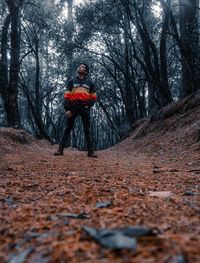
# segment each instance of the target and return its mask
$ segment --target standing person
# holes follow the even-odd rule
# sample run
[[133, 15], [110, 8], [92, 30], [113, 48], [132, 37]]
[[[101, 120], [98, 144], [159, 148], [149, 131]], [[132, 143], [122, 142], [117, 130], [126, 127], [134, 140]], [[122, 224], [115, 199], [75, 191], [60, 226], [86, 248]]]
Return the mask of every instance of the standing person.
[[73, 126], [77, 116], [81, 116], [82, 121], [87, 144], [88, 157], [98, 157], [94, 154], [93, 147], [93, 143], [90, 128], [90, 109], [94, 104], [97, 98], [94, 85], [88, 77], [89, 72], [89, 68], [87, 64], [81, 62], [77, 69], [77, 76], [69, 81], [67, 85], [67, 90], [64, 94], [64, 104], [65, 112], [67, 119], [67, 126], [64, 131], [62, 138], [60, 142], [58, 150], [53, 155], [57, 156], [63, 155], [63, 152], [66, 145], [67, 139]]

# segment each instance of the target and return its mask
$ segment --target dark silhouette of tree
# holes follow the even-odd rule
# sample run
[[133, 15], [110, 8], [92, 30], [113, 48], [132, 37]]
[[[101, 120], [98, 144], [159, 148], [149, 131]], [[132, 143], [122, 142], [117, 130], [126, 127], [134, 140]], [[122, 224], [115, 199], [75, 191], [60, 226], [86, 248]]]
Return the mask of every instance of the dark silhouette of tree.
[[[199, 30], [199, 24], [198, 20], [199, 12], [199, 1], [195, 0], [179, 0], [179, 21], [176, 19], [178, 11], [174, 14], [171, 5], [171, 0], [170, 5], [166, 5], [166, 8], [168, 8], [170, 13], [170, 18], [172, 30], [172, 34], [176, 42], [180, 52], [181, 56], [182, 78], [182, 84], [180, 89], [182, 96], [186, 96], [191, 94], [195, 92], [195, 91], [199, 89], [200, 75], [200, 57], [199, 53], [200, 49]], [[164, 5], [165, 5], [165, 1], [161, 1]]]
[[183, 47], [182, 56], [182, 61], [181, 59], [183, 75], [182, 73], [183, 81], [183, 95], [189, 95], [199, 89], [200, 77], [200, 47], [199, 36], [198, 21], [199, 9], [198, 11], [199, 4], [199, 0], [179, 0], [180, 10], [180, 39], [182, 43], [182, 49]]
[[11, 50], [10, 54], [11, 58], [10, 61], [9, 80], [8, 85], [6, 89], [6, 107], [5, 107], [7, 118], [7, 125], [10, 126], [14, 127], [16, 126], [20, 126], [20, 118], [18, 106], [18, 88], [19, 74], [20, 66], [19, 62], [20, 56], [20, 13], [23, 2], [23, 0], [6, 0], [9, 9], [11, 28], [10, 36]]
[[3, 25], [2, 29], [1, 42], [1, 51], [0, 70], [0, 93], [3, 100], [4, 108], [7, 113], [9, 111], [8, 104], [8, 85], [9, 81], [8, 76], [8, 60], [7, 56], [8, 40], [8, 33], [10, 22], [10, 14], [8, 14], [5, 19]]

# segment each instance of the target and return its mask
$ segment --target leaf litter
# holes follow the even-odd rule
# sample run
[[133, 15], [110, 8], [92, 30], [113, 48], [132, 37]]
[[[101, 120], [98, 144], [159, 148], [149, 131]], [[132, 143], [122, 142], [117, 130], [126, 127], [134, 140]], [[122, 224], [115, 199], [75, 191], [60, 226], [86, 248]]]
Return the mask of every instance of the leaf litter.
[[[4, 150], [3, 157], [1, 154], [0, 172], [0, 262], [4, 263], [13, 260], [26, 263], [43, 262], [48, 263], [71, 262], [75, 263], [84, 262], [132, 262], [136, 263], [147, 262], [167, 262], [172, 259], [176, 262], [200, 262], [200, 234], [199, 230], [200, 214], [199, 176], [196, 172], [200, 170], [199, 155], [195, 142], [188, 148], [188, 141], [184, 142], [181, 138], [186, 131], [181, 128], [170, 132], [163, 137], [156, 132], [156, 124], [152, 124], [151, 133], [142, 138], [134, 139], [131, 135], [123, 142], [112, 148], [99, 152], [97, 160], [89, 159], [84, 152], [66, 149], [65, 155], [58, 158], [53, 158], [53, 153], [57, 148], [44, 141], [38, 141], [29, 135], [26, 136], [31, 143], [23, 144], [16, 143], [9, 144], [10, 137], [4, 141], [3, 133], [0, 137], [0, 145]], [[172, 145], [175, 138], [180, 141], [176, 148]], [[188, 172], [188, 163], [193, 164], [190, 170], [195, 172]], [[18, 131], [11, 129], [7, 132], [15, 133], [17, 137]], [[152, 172], [159, 168], [160, 173]], [[191, 138], [187, 133], [187, 138]]]

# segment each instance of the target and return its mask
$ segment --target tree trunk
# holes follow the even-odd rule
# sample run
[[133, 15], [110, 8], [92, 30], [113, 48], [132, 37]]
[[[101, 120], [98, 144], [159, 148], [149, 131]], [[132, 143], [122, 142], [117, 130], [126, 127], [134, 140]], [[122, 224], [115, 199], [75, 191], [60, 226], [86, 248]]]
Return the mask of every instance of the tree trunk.
[[200, 50], [199, 46], [198, 23], [198, 7], [199, 5], [198, 0], [179, 0], [180, 8], [180, 38], [182, 43], [183, 49], [181, 60], [182, 68], [183, 93], [184, 97], [185, 96], [189, 95], [194, 92], [199, 88], [200, 78], [200, 61], [199, 63], [200, 56], [199, 54]]
[[23, 0], [7, 0], [7, 2], [11, 19], [11, 50], [10, 57], [11, 55], [10, 69], [9, 74], [10, 78], [7, 91], [7, 107], [8, 107], [6, 112], [7, 116], [7, 125], [11, 127], [21, 126], [20, 125], [20, 120], [17, 97], [18, 99], [18, 87], [19, 75], [20, 65], [19, 61], [20, 53], [20, 8], [23, 2]]
[[124, 31], [124, 43], [125, 45], [124, 49], [125, 59], [124, 79], [125, 83], [125, 100], [126, 98], [125, 104], [128, 122], [129, 122], [130, 126], [135, 122], [134, 109], [134, 94], [133, 90], [131, 86], [130, 79], [131, 78], [130, 73], [129, 63], [130, 55], [130, 48], [128, 32], [128, 22], [127, 18], [125, 18]]
[[7, 98], [8, 80], [8, 66], [7, 55], [8, 37], [8, 31], [10, 23], [10, 15], [8, 14], [4, 22], [2, 29], [1, 48], [1, 52], [0, 71], [0, 92], [3, 102], [5, 111], [7, 112], [9, 110], [7, 104]]
[[35, 105], [36, 111], [38, 118], [42, 119], [42, 105], [40, 87], [40, 69], [39, 52], [39, 41], [40, 40], [36, 39], [35, 46], [35, 51], [36, 63], [36, 67], [35, 84]]
[[[167, 47], [166, 42], [167, 40], [167, 36], [169, 21], [170, 14], [168, 9], [167, 8], [163, 8], [165, 14], [162, 28], [160, 40], [160, 71], [162, 87], [160, 91], [162, 95], [161, 95], [163, 102], [164, 100], [164, 105], [168, 105], [166, 104], [173, 102], [171, 92], [169, 86], [168, 78], [168, 74], [167, 55]], [[169, 0], [168, 3], [166, 4], [169, 4]]]
[[[40, 137], [40, 138], [44, 138], [52, 142], [52, 141], [46, 130], [43, 122], [41, 117], [39, 116], [38, 115], [36, 108], [33, 102], [32, 101], [29, 91], [29, 90], [25, 83], [21, 83], [21, 87], [27, 99], [30, 109], [31, 112], [37, 128], [37, 132], [35, 128], [36, 135]], [[38, 133], [39, 130], [39, 135]], [[34, 128], [34, 125], [33, 126]]]
[[73, 41], [72, 41], [74, 29], [73, 20], [73, 0], [67, 0], [68, 6], [68, 15], [67, 34], [66, 38], [67, 38], [66, 48], [67, 64], [68, 62], [67, 78], [68, 80], [72, 78], [73, 73], [72, 69], [73, 53]]

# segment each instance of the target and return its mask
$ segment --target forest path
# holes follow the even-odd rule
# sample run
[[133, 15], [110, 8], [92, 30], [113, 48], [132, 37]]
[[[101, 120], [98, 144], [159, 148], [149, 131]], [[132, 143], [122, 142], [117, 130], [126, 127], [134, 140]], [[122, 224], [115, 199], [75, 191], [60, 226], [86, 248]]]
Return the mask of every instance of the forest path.
[[[153, 262], [185, 262], [186, 258], [190, 262], [200, 262], [200, 197], [199, 192], [200, 160], [198, 152], [192, 151], [175, 152], [159, 154], [158, 152], [147, 154], [119, 146], [98, 152], [98, 158], [88, 158], [85, 152], [66, 148], [64, 156], [54, 157], [53, 152], [58, 148], [44, 144], [43, 146], [31, 145], [3, 156], [1, 160], [0, 191], [0, 227], [0, 262], [7, 262], [7, 260], [19, 260], [10, 262], [29, 262], [33, 263], [62, 262]], [[133, 252], [125, 250], [118, 252], [102, 248], [83, 232], [82, 225], [99, 228], [114, 228], [141, 224], [156, 229], [156, 235], [138, 240], [137, 250]], [[86, 219], [79, 219], [69, 218], [66, 213], [78, 214], [85, 213]], [[97, 208], [95, 203], [108, 201], [112, 204], [105, 208]], [[178, 254], [182, 261], [178, 261]]]

